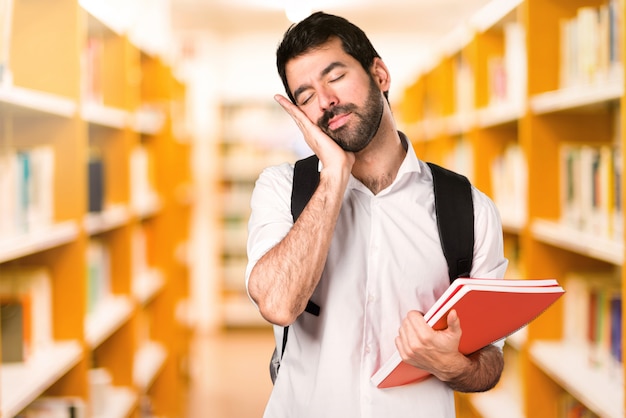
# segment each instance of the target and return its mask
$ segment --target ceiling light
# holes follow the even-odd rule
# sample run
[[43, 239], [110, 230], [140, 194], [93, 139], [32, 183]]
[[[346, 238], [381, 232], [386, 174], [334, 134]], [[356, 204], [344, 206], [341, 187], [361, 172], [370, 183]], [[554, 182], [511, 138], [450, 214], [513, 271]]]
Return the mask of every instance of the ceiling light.
[[312, 13], [312, 9], [309, 0], [285, 0], [285, 13], [287, 17], [292, 23], [296, 23], [306, 18]]

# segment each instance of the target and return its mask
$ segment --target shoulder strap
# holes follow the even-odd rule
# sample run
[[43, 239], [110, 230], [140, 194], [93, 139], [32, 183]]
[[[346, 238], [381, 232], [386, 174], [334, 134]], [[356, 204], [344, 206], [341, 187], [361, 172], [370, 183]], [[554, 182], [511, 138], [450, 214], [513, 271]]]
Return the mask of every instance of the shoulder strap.
[[298, 160], [295, 164], [294, 171], [293, 184], [291, 198], [291, 208], [294, 224], [318, 186], [320, 178], [318, 167], [319, 163], [319, 159], [316, 155], [312, 155], [304, 159]]
[[435, 198], [435, 205], [438, 228], [443, 251], [448, 264], [449, 277], [451, 282], [460, 277], [469, 277], [472, 265], [474, 242], [474, 218], [471, 186], [469, 180], [463, 176], [432, 163], [427, 163], [432, 170]]

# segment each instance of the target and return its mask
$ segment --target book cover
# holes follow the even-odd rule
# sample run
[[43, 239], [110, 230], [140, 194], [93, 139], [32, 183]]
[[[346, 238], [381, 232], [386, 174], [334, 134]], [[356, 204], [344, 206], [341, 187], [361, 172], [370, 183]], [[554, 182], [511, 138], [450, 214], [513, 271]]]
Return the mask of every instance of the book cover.
[[[53, 340], [52, 335], [52, 283], [47, 269], [40, 267], [3, 267], [0, 271], [0, 300], [18, 300], [22, 306], [22, 317], [24, 322], [22, 328], [22, 338], [24, 349], [24, 360], [41, 350], [45, 350]], [[3, 361], [5, 360], [3, 351]]]
[[[434, 329], [440, 330], [447, 328], [447, 315], [453, 308], [457, 311], [463, 332], [459, 346], [459, 351], [467, 355], [506, 337], [529, 323], [544, 311], [565, 292], [555, 279], [524, 280], [494, 279], [457, 279], [437, 301], [424, 316], [427, 323]], [[402, 362], [400, 355], [397, 351], [370, 379], [378, 388], [387, 388], [417, 382], [428, 377], [429, 373]]]
[[0, 335], [1, 343], [2, 363], [24, 362], [27, 356], [27, 342], [29, 338], [29, 307], [26, 299], [22, 300], [16, 298], [11, 300], [5, 297], [0, 300]]

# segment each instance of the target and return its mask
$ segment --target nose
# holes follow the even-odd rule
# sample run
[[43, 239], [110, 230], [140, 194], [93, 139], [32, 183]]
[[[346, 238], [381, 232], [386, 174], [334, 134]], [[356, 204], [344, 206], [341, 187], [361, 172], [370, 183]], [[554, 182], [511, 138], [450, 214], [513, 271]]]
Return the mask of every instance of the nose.
[[327, 87], [322, 89], [318, 93], [318, 101], [320, 108], [324, 111], [328, 110], [337, 105], [339, 101], [333, 89]]

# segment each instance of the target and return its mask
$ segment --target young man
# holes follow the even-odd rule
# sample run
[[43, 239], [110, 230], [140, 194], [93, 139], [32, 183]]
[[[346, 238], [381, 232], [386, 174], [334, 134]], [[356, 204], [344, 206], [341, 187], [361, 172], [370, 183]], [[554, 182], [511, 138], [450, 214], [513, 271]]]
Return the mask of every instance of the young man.
[[[252, 212], [249, 224], [247, 289], [264, 318], [273, 324], [278, 348], [282, 345], [283, 327], [289, 326], [288, 340], [282, 359], [280, 370], [265, 412], [266, 418], [372, 417], [455, 417], [453, 391], [486, 391], [498, 382], [503, 366], [501, 346], [489, 346], [467, 357], [458, 352], [463, 320], [451, 312], [446, 330], [434, 331], [424, 322], [423, 314], [450, 284], [436, 224], [432, 178], [429, 167], [417, 158], [409, 140], [397, 130], [386, 96], [390, 86], [390, 73], [364, 33], [344, 18], [317, 12], [288, 30], [277, 50], [277, 67], [290, 100], [278, 94], [275, 99], [291, 115], [320, 161], [320, 184], [294, 225], [290, 208], [293, 168], [289, 163], [265, 169], [256, 183], [251, 202]], [[471, 276], [484, 278], [503, 277], [508, 262], [503, 255], [501, 224], [495, 206], [485, 195], [473, 188], [475, 227], [474, 259]], [[397, 348], [407, 363], [431, 372], [433, 376], [421, 382], [383, 390], [375, 387], [369, 379]], [[322, 307], [318, 316], [304, 311], [309, 300]]]

